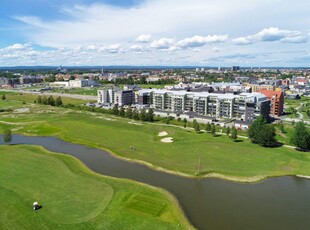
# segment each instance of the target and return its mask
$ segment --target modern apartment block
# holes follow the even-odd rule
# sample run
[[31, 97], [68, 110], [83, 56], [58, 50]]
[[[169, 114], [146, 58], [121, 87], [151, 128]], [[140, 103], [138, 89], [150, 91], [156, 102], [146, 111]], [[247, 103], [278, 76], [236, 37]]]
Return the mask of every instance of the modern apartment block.
[[126, 105], [134, 104], [135, 100], [135, 96], [133, 91], [132, 90], [128, 90], [108, 89], [104, 89], [102, 90], [98, 90], [98, 98], [97, 100], [98, 104], [118, 104], [119, 106]]
[[209, 116], [216, 118], [239, 119], [250, 122], [257, 116], [262, 115], [268, 119], [270, 108], [270, 102], [265, 95], [258, 93], [243, 93], [239, 95], [229, 94], [219, 94], [202, 92], [202, 93], [179, 91], [159, 90], [155, 90], [150, 93], [152, 98], [151, 105], [155, 110], [168, 111], [179, 113], [188, 112], [194, 112], [200, 115]]
[[230, 94], [220, 94], [204, 92], [195, 92], [179, 91], [165, 90], [143, 89], [135, 92], [130, 90], [103, 89], [105, 90], [98, 90], [98, 104], [110, 104], [126, 105], [135, 104], [138, 106], [149, 106], [156, 111], [179, 114], [190, 113], [215, 119], [236, 119], [248, 122], [252, 122], [257, 116], [262, 115], [266, 118], [269, 118], [270, 108], [270, 102], [265, 95], [258, 93], [242, 93], [238, 95]]
[[271, 102], [270, 110], [270, 114], [274, 116], [280, 116], [283, 114], [284, 100], [284, 96], [282, 91], [277, 91], [261, 90], [260, 93], [264, 94]]

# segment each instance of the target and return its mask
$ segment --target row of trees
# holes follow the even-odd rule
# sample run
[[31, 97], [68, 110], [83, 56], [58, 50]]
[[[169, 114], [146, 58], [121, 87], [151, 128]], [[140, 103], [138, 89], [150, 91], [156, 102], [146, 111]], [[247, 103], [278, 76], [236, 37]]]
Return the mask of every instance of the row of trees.
[[60, 96], [57, 97], [56, 100], [51, 96], [47, 97], [46, 96], [40, 97], [42, 96], [38, 96], [37, 101], [36, 99], [35, 103], [47, 105], [56, 106], [62, 106], [63, 104], [62, 100]]
[[[248, 131], [248, 135], [252, 142], [253, 143], [258, 144], [265, 147], [272, 147], [278, 145], [276, 138], [276, 136], [275, 127], [271, 124], [267, 124], [266, 120], [262, 117], [260, 116], [253, 122]], [[295, 125], [294, 131], [290, 140], [292, 144], [296, 145], [296, 146], [299, 150], [306, 151], [310, 150], [310, 132], [302, 121], [301, 122], [297, 122]], [[280, 131], [283, 133], [285, 132], [284, 127], [285, 126], [281, 123], [279, 126]]]
[[145, 108], [142, 108], [140, 111], [136, 109], [133, 109], [130, 107], [125, 110], [126, 109], [122, 106], [120, 107], [116, 104], [115, 104], [112, 110], [112, 114], [117, 116], [130, 118], [131, 119], [153, 122], [154, 120], [154, 111], [151, 107], [147, 112]]
[[[229, 128], [231, 127], [227, 127], [226, 129], [226, 133], [234, 142], [236, 141], [238, 137], [237, 130], [235, 127]], [[210, 133], [213, 137], [216, 137], [216, 128], [215, 124], [213, 124], [207, 123], [205, 127], [205, 131]], [[199, 133], [200, 131], [200, 124], [194, 118], [193, 122], [193, 126], [196, 133]], [[185, 122], [184, 123], [185, 125]]]

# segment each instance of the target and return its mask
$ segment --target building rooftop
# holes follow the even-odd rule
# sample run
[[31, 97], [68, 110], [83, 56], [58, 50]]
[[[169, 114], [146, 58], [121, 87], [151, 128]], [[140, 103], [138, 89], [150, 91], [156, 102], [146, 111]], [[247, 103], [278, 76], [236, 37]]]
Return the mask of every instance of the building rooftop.
[[276, 96], [274, 97], [279, 98], [283, 95], [283, 92], [281, 91], [277, 91], [263, 90], [258, 91], [268, 97]]

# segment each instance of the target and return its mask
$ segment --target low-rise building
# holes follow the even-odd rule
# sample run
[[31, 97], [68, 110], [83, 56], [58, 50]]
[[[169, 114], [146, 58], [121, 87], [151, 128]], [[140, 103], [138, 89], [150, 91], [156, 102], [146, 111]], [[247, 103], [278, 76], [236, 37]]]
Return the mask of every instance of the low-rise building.
[[250, 84], [250, 85], [252, 88], [252, 92], [258, 92], [262, 90], [266, 90], [273, 91], [275, 90], [275, 86], [273, 85], [261, 84], [263, 85], [259, 84]]
[[93, 80], [85, 79], [81, 79], [83, 80], [76, 80], [62, 81], [58, 81], [51, 83], [50, 82], [50, 86], [56, 87], [73, 88], [79, 88], [88, 87], [97, 86], [101, 85], [97, 82]]

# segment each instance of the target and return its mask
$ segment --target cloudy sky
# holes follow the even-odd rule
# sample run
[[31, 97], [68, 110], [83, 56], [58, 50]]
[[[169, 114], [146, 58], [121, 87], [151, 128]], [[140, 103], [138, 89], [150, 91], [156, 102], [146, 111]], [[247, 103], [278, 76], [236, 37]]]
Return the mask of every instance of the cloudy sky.
[[309, 67], [310, 59], [310, 0], [304, 0], [202, 0], [82, 0], [1, 0], [0, 15], [0, 66], [39, 65], [85, 65], [163, 65], [226, 66], [236, 65], [245, 66], [293, 66], [302, 66]]

